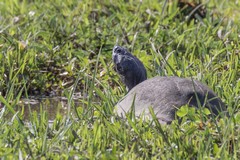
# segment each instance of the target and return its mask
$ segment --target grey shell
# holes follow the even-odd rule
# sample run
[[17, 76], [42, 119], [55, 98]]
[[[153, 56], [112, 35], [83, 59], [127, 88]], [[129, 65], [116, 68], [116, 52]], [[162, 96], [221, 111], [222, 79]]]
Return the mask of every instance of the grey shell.
[[[151, 119], [151, 116], [149, 112], [149, 107], [152, 107], [160, 123], [169, 123], [175, 119], [175, 113], [177, 109], [184, 105], [188, 104], [191, 106], [199, 107], [198, 99], [202, 105], [208, 107], [213, 114], [217, 115], [221, 111], [226, 109], [223, 103], [214, 93], [214, 92], [200, 82], [195, 80], [193, 81], [190, 79], [175, 77], [155, 77], [144, 81], [133, 88], [123, 99], [118, 102], [117, 107], [117, 114], [124, 117], [126, 113], [130, 111], [132, 105], [134, 105], [135, 113], [136, 116], [143, 114]], [[197, 100], [196, 96], [197, 94], [198, 100]]]

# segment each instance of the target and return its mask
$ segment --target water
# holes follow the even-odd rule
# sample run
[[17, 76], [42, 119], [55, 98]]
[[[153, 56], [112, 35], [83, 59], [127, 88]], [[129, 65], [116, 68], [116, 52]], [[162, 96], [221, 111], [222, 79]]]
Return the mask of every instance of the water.
[[41, 110], [46, 112], [48, 116], [48, 119], [51, 120], [55, 119], [57, 113], [66, 114], [67, 114], [68, 103], [67, 100], [61, 97], [56, 97], [52, 98], [48, 97], [46, 98], [40, 98], [34, 99], [36, 98], [26, 99], [22, 99], [20, 103], [17, 105], [17, 109], [16, 110], [20, 112], [23, 110], [24, 110], [23, 117], [24, 120], [28, 120], [29, 118], [30, 112], [37, 112], [38, 114], [41, 113]]
[[[38, 114], [42, 114], [40, 113], [46, 112], [47, 115], [49, 120], [50, 121], [54, 120], [57, 114], [66, 115], [67, 115], [69, 108], [69, 112], [71, 111], [70, 108], [67, 98], [63, 97], [42, 97], [38, 98], [34, 97], [33, 97], [26, 99], [27, 98], [21, 99], [21, 100], [19, 104], [16, 107], [15, 111], [16, 111], [20, 112], [17, 114], [23, 114], [23, 119], [24, 121], [29, 120], [30, 113], [32, 113], [36, 112]], [[76, 107], [82, 107], [81, 99], [75, 99], [73, 100], [75, 108]]]
[[[69, 103], [68, 99], [66, 97], [62, 97], [58, 96], [54, 97], [44, 97], [32, 96], [28, 98], [22, 98], [17, 105], [13, 108], [17, 113], [20, 118], [25, 122], [29, 122], [31, 114], [35, 114], [35, 115], [39, 116], [44, 113], [46, 114], [49, 121], [50, 122], [54, 120], [58, 114], [62, 115], [64, 117], [68, 115], [68, 114], [75, 115], [75, 112], [74, 107], [80, 107], [85, 108], [87, 104], [82, 102], [88, 98], [86, 96], [82, 96], [78, 93], [74, 93]], [[8, 112], [6, 116], [6, 117], [11, 119], [14, 115], [10, 112]], [[94, 103], [99, 103], [99, 99], [97, 98], [93, 98], [94, 100], [93, 104]], [[4, 112], [1, 108], [5, 107], [4, 106], [1, 102], [0, 105], [0, 111]]]

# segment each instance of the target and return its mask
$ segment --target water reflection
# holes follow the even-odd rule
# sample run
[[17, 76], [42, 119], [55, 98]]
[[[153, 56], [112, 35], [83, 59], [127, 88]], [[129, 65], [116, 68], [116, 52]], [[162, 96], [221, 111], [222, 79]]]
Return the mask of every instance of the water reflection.
[[[62, 115], [66, 115], [68, 112], [69, 105], [68, 100], [64, 97], [46, 97], [42, 98], [34, 98], [22, 99], [20, 103], [18, 105], [16, 111], [19, 111], [20, 113], [23, 111], [24, 111], [23, 116], [23, 120], [29, 120], [30, 116], [31, 113], [36, 112], [39, 114], [44, 111], [47, 113], [49, 121], [50, 120], [54, 120], [57, 114], [59, 113]], [[76, 100], [75, 98], [74, 103], [75, 107], [76, 106], [80, 105], [80, 100]]]

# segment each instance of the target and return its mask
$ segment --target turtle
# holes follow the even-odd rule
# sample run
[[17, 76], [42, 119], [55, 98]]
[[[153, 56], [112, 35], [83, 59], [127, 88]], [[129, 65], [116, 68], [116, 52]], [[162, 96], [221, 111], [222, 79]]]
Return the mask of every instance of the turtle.
[[119, 116], [124, 117], [126, 116], [126, 114], [134, 109], [134, 113], [136, 117], [141, 116], [148, 117], [148, 119], [152, 119], [152, 117], [149, 109], [151, 106], [153, 110], [156, 117], [161, 124], [169, 124], [176, 119], [176, 113], [178, 109], [185, 105], [198, 108], [203, 107], [207, 107], [215, 117], [221, 113], [226, 111], [226, 107], [222, 100], [206, 85], [197, 80], [190, 78], [185, 78], [174, 76], [158, 76], [148, 79], [146, 70], [142, 62], [136, 57], [129, 52], [126, 48], [115, 45], [112, 51], [112, 59], [114, 66], [114, 70], [121, 76], [122, 82], [126, 85], [128, 92], [116, 105], [116, 111]]

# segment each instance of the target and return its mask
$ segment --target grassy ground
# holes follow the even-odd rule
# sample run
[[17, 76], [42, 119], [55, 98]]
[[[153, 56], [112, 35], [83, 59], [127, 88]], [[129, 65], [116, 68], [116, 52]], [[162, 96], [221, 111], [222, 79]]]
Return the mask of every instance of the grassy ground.
[[[154, 0], [138, 1], [84, 1], [70, 0], [66, 1], [58, 0], [54, 1], [0, 0], [0, 104], [0, 154], [3, 159], [69, 159], [163, 159], [240, 159], [240, 114], [239, 110], [240, 80], [240, 31], [240, 5], [238, 1], [230, 0], [217, 0], [203, 1], [206, 11], [205, 18], [201, 18], [196, 22], [186, 19], [183, 14], [190, 16], [191, 12], [180, 12], [176, 1], [167, 2]], [[174, 122], [170, 125], [166, 126], [129, 118], [125, 120], [118, 119], [113, 113], [113, 106], [120, 98], [126, 94], [125, 88], [112, 68], [111, 57], [111, 50], [116, 43], [125, 47], [142, 60], [147, 69], [149, 78], [158, 75], [177, 75], [183, 77], [193, 77], [205, 83], [215, 91], [228, 106], [230, 118], [223, 117], [219, 120], [201, 118], [201, 114], [189, 108], [184, 108], [179, 115], [185, 115], [181, 123]], [[64, 115], [58, 114], [52, 125], [48, 124], [48, 113], [43, 110], [38, 113], [30, 111], [29, 122], [22, 121], [23, 113], [14, 111], [22, 96], [26, 98], [31, 95], [60, 95], [68, 97], [68, 113]], [[82, 105], [76, 107], [72, 98], [74, 92], [80, 92]], [[11, 119], [7, 115], [11, 114]]]

